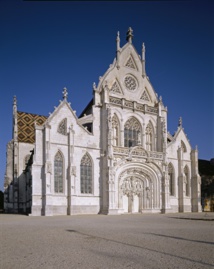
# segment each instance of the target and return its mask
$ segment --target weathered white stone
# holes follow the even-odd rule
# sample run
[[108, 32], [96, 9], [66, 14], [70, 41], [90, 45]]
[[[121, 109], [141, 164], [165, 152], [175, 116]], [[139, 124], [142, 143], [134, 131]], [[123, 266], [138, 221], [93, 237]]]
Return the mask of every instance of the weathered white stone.
[[[68, 91], [65, 87], [63, 93], [63, 99], [50, 115], [42, 126], [35, 125], [35, 144], [19, 142], [14, 132], [14, 138], [8, 145], [5, 184], [5, 205], [6, 211], [20, 211], [36, 215], [96, 214], [100, 213], [107, 214], [138, 213], [147, 212], [156, 213], [201, 211], [200, 202], [200, 177], [198, 173], [198, 163], [197, 150], [193, 150], [182, 126], [182, 120], [180, 119], [178, 129], [172, 137], [167, 131], [167, 109], [153, 88], [146, 74], [145, 65], [145, 46], [143, 45], [141, 60], [132, 43], [132, 29], [128, 29], [128, 42], [120, 49], [119, 33], [117, 39], [117, 56], [104, 75], [99, 77], [98, 85], [93, 85], [94, 99], [90, 107], [86, 108], [81, 117], [77, 118], [76, 113], [71, 107], [67, 100]], [[87, 167], [91, 169], [92, 184], [85, 184], [91, 188], [87, 194], [81, 187], [88, 180], [90, 173], [81, 178], [81, 164], [84, 160], [88, 160]], [[56, 190], [55, 175], [63, 179], [60, 191]], [[17, 104], [15, 99], [14, 106], [14, 130], [18, 130], [16, 116]], [[57, 155], [62, 165], [59, 171], [55, 162]], [[25, 163], [34, 148], [31, 158], [26, 167]]]

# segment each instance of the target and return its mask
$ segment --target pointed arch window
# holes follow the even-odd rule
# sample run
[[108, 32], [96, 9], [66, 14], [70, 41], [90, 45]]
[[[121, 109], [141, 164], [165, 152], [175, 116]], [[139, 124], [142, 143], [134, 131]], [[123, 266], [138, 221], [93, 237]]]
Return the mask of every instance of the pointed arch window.
[[63, 158], [61, 153], [59, 152], [56, 153], [54, 160], [54, 189], [55, 193], [63, 193]]
[[185, 180], [184, 179], [185, 185], [185, 190], [186, 196], [189, 196], [190, 194], [190, 185], [189, 180], [190, 182], [189, 174], [189, 170], [187, 164], [184, 168]]
[[81, 176], [80, 174], [81, 182], [81, 193], [86, 194], [92, 194], [92, 162], [90, 156], [86, 153], [81, 160], [80, 170]]
[[112, 118], [112, 123], [113, 139], [113, 144], [114, 146], [118, 146], [119, 144], [119, 121], [117, 116], [116, 115], [115, 113], [114, 116]]
[[187, 152], [187, 149], [185, 144], [181, 139], [181, 145], [183, 152]]
[[146, 128], [146, 148], [148, 151], [152, 151], [153, 149], [153, 135], [154, 137], [153, 131], [153, 127], [151, 123], [152, 122], [149, 122]]
[[59, 123], [58, 128], [58, 132], [61, 134], [66, 135], [67, 133], [67, 118], [64, 119]]
[[168, 171], [169, 187], [169, 194], [172, 196], [176, 195], [175, 194], [175, 190], [174, 177], [175, 179], [174, 174], [174, 169], [172, 164], [170, 163], [168, 166]]
[[141, 126], [139, 122], [136, 118], [132, 117], [125, 123], [124, 130], [124, 146], [127, 147], [132, 147], [136, 146], [140, 143], [139, 138], [140, 136], [141, 138]]

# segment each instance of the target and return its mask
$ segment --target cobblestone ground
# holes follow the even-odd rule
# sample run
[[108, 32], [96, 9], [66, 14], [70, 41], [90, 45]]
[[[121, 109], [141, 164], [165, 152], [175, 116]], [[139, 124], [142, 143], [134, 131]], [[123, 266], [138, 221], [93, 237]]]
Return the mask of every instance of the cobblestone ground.
[[172, 269], [177, 268], [190, 269], [214, 268], [214, 214], [210, 213], [202, 213], [198, 214], [169, 214], [165, 215], [159, 214], [140, 214], [112, 216], [96, 215], [74, 216], [38, 217], [31, 217], [20, 215], [0, 215], [0, 240], [1, 245], [0, 254], [0, 268], [3, 269], [35, 269], [39, 268], [50, 269], [56, 268], [65, 269], [69, 268], [82, 269], [82, 268], [105, 269], [115, 268], [120, 269], [131, 268], [148, 269], [152, 268], [157, 269]]

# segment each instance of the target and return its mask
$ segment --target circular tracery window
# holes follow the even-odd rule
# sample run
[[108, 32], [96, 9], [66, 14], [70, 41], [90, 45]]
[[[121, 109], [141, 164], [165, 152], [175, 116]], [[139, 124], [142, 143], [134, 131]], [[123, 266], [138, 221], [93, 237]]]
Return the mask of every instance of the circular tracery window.
[[128, 90], [132, 91], [136, 90], [137, 86], [137, 83], [135, 79], [131, 76], [126, 76], [124, 80], [125, 85]]

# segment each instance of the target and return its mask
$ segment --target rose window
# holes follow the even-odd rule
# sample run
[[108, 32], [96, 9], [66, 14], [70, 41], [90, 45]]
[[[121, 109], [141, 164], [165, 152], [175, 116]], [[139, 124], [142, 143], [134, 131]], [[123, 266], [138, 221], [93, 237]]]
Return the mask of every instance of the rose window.
[[125, 85], [128, 90], [133, 91], [137, 88], [137, 84], [135, 79], [134, 78], [130, 76], [126, 76], [124, 81]]

